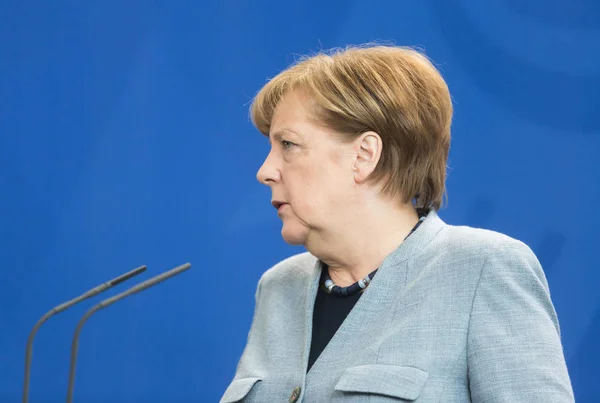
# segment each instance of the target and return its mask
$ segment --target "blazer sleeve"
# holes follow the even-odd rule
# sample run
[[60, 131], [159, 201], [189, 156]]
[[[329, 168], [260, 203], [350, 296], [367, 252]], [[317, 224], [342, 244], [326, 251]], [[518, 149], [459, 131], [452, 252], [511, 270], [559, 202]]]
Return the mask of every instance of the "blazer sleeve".
[[548, 286], [542, 267], [531, 249], [520, 241], [511, 241], [503, 245], [497, 245], [484, 264], [474, 296], [469, 325], [467, 351], [469, 386], [473, 403], [537, 402], [542, 403], [550, 402], [561, 403], [574, 402], [574, 396], [563, 352], [557, 315], [551, 300]]

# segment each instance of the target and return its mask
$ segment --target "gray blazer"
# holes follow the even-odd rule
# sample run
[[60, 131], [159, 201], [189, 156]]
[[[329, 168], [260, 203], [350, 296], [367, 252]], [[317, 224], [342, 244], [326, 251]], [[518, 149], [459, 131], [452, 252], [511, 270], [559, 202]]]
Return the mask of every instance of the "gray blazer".
[[237, 367], [234, 378], [221, 399], [221, 403], [241, 402], [270, 403], [294, 401], [315, 403], [336, 402], [398, 402], [402, 401], [455, 403], [574, 402], [574, 397], [562, 349], [559, 326], [544, 273], [533, 252], [522, 242], [492, 231], [445, 224], [433, 210], [413, 235], [385, 259], [374, 279], [308, 373], [306, 372], [312, 331], [312, 313], [322, 264], [313, 256], [305, 252], [280, 262], [263, 275], [257, 288], [255, 312], [247, 343]]

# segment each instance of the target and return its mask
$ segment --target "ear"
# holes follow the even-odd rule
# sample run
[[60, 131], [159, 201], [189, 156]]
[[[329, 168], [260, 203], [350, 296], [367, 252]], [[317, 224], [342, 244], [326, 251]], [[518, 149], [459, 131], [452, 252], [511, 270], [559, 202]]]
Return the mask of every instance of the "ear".
[[353, 166], [355, 180], [359, 183], [365, 182], [367, 179], [375, 169], [380, 159], [383, 145], [381, 137], [376, 132], [371, 131], [361, 134], [354, 142], [356, 153], [356, 157]]

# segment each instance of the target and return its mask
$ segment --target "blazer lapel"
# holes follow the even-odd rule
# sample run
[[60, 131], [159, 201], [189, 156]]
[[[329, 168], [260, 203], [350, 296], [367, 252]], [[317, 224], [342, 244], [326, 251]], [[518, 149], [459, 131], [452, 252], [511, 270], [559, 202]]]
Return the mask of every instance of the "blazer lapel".
[[308, 368], [308, 361], [311, 347], [313, 326], [313, 318], [314, 306], [319, 285], [319, 282], [322, 270], [321, 261], [317, 259], [314, 266], [310, 283], [308, 284], [305, 301], [304, 312], [305, 333], [304, 334], [304, 355], [302, 363], [304, 369]]

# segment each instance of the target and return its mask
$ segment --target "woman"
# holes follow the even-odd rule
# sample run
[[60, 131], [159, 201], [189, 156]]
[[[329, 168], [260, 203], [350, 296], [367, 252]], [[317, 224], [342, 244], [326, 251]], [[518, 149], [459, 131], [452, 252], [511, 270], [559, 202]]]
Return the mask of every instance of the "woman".
[[250, 110], [254, 125], [269, 138], [271, 149], [257, 176], [259, 181], [272, 189], [272, 202], [282, 222], [282, 236], [288, 244], [304, 246], [308, 252], [285, 259], [263, 275], [257, 288], [255, 312], [247, 343], [235, 375], [220, 402], [459, 402], [574, 402], [573, 394], [562, 350], [559, 326], [542, 268], [532, 251], [522, 242], [492, 231], [445, 224], [437, 213], [443, 203], [453, 104], [445, 81], [427, 58], [412, 49], [389, 46], [360, 46], [304, 58], [268, 82], [257, 95]]

